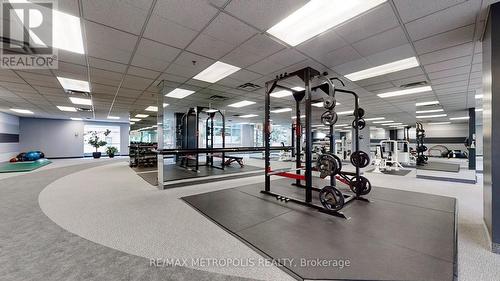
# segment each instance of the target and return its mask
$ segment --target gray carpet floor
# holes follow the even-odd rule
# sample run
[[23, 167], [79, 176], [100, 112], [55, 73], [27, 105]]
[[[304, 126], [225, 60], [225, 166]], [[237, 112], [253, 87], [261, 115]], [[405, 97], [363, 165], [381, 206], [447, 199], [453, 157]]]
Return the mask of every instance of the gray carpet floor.
[[[166, 267], [150, 267], [148, 259], [124, 253], [89, 241], [66, 231], [47, 218], [41, 210], [38, 203], [38, 196], [45, 186], [56, 180], [69, 174], [101, 164], [92, 163], [47, 170], [12, 177], [0, 180], [0, 280], [98, 280], [249, 280], [240, 278], [186, 268], [178, 266]], [[104, 160], [102, 164], [110, 164]]]

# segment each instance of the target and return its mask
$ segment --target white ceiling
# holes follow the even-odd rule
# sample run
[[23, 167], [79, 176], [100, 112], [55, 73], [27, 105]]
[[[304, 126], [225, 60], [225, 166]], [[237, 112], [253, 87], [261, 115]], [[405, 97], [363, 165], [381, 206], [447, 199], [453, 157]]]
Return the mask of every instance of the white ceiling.
[[[260, 116], [246, 121], [259, 121], [263, 116], [264, 84], [280, 73], [289, 72], [308, 66], [341, 77], [352, 72], [416, 55], [422, 66], [353, 83], [344, 78], [348, 88], [356, 91], [360, 96], [360, 102], [367, 112], [367, 118], [383, 116], [387, 118], [409, 123], [414, 121], [415, 102], [438, 99], [450, 117], [463, 116], [467, 108], [475, 106], [474, 93], [481, 88], [481, 35], [484, 23], [486, 7], [494, 1], [482, 0], [391, 0], [345, 23], [295, 47], [288, 46], [271, 37], [265, 31], [305, 3], [304, 0], [59, 0], [59, 9], [83, 19], [88, 60], [82, 55], [59, 51], [59, 68], [55, 70], [0, 70], [0, 111], [9, 112], [9, 108], [31, 109], [37, 117], [60, 118], [78, 117], [93, 118], [91, 113], [68, 113], [59, 111], [55, 105], [72, 106], [55, 76], [86, 80], [90, 77], [96, 119], [105, 119], [109, 114], [128, 121], [128, 116], [143, 113], [145, 108], [156, 103], [157, 85], [164, 78], [170, 88], [180, 87], [197, 91], [182, 100], [166, 98], [170, 111], [184, 111], [187, 107], [195, 105], [208, 106], [212, 94], [229, 98], [221, 102], [213, 102], [212, 106], [225, 110], [228, 120], [234, 114], [256, 113]], [[243, 69], [212, 85], [191, 78], [217, 60], [232, 64]], [[426, 80], [435, 91], [410, 96], [382, 99], [376, 93], [397, 90], [401, 85]], [[352, 99], [339, 95], [338, 112], [352, 109]], [[241, 100], [257, 101], [255, 105], [234, 110], [226, 106]], [[293, 107], [291, 99], [272, 98], [272, 107]], [[253, 92], [238, 90], [238, 86], [249, 81], [263, 87]], [[271, 116], [276, 121], [289, 122], [289, 112]], [[315, 116], [319, 116], [323, 110], [315, 108]], [[343, 116], [339, 122], [345, 123], [349, 118]]]

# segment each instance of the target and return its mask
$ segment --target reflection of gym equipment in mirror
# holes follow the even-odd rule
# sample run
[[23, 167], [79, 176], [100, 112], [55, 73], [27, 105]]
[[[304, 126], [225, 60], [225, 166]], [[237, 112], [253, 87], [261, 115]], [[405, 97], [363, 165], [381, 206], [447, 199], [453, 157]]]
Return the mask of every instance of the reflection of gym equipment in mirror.
[[335, 141], [335, 154], [343, 161], [347, 161], [350, 156], [351, 152], [351, 141], [346, 139], [346, 137], [342, 135], [341, 139]]

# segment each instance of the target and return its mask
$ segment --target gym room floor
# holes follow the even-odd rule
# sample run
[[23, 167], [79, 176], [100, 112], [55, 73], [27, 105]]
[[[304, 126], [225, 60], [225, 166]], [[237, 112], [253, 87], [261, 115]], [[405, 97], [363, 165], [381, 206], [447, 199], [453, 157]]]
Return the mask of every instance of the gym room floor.
[[[0, 192], [2, 247], [0, 254], [0, 271], [7, 280], [104, 280], [140, 279], [145, 280], [186, 279], [235, 280], [241, 278], [268, 280], [293, 280], [285, 273], [275, 266], [261, 266], [250, 271], [235, 267], [192, 268], [180, 266], [160, 268], [149, 266], [149, 258], [166, 257], [191, 258], [196, 257], [245, 258], [260, 258], [256, 252], [232, 236], [179, 199], [184, 196], [261, 182], [263, 177], [259, 176], [238, 180], [210, 183], [163, 190], [156, 189], [140, 178], [128, 165], [126, 159], [99, 161], [88, 159], [74, 160], [54, 160], [54, 166], [29, 173], [29, 177], [19, 175], [0, 180]], [[495, 280], [500, 274], [500, 257], [490, 252], [482, 220], [482, 194], [481, 177], [478, 184], [466, 184], [416, 179], [409, 180], [406, 176], [370, 174], [370, 179], [375, 187], [383, 187], [455, 197], [458, 201], [459, 222], [458, 227], [458, 280]], [[247, 159], [255, 166], [263, 165], [261, 160]]]

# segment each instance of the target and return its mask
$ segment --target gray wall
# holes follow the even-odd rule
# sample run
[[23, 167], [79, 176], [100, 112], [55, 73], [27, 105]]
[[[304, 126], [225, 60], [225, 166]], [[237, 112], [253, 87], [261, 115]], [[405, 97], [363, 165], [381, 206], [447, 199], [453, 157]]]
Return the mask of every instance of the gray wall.
[[30, 118], [20, 118], [20, 151], [35, 150], [39, 150], [45, 153], [46, 157], [50, 158], [67, 157], [83, 157], [84, 153], [83, 148], [83, 140], [84, 124], [106, 125], [115, 126], [120, 126], [120, 132], [121, 136], [120, 155], [128, 155], [129, 133], [129, 123], [123, 123], [98, 122], [84, 121], [79, 121], [52, 119]]
[[492, 243], [492, 250], [500, 254], [500, 174], [491, 172], [500, 170], [500, 149], [495, 149], [495, 145], [500, 142], [500, 104], [500, 3], [491, 5], [490, 12], [484, 36], [482, 48], [483, 50], [482, 68], [483, 82], [482, 88], [483, 92], [483, 215]]
[[11, 158], [15, 156], [19, 153], [19, 142], [15, 140], [19, 133], [19, 117], [12, 115], [7, 114], [0, 112], [0, 162], [8, 161]]

